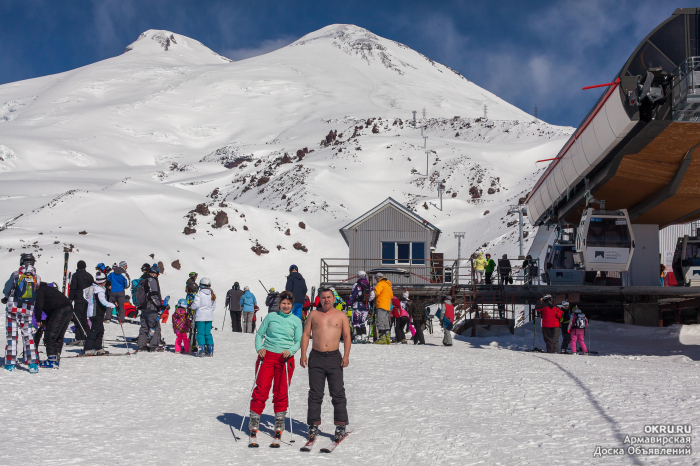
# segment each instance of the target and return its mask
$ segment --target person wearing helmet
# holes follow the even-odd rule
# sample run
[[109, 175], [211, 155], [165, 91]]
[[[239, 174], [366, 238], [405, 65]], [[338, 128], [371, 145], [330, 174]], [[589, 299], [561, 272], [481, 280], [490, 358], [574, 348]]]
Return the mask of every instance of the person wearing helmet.
[[34, 310], [38, 285], [42, 282], [34, 267], [35, 261], [34, 255], [25, 253], [21, 255], [19, 269], [11, 274], [3, 289], [3, 297], [1, 302], [6, 305], [6, 328], [5, 369], [12, 372], [16, 364], [18, 350], [17, 346], [20, 329], [24, 347], [25, 361], [29, 362], [30, 373], [38, 373], [38, 354], [33, 340], [34, 330], [31, 324], [31, 317]]
[[139, 351], [145, 350], [152, 351], [158, 351], [160, 344], [161, 333], [160, 320], [160, 316], [163, 309], [162, 300], [158, 278], [158, 274], [154, 271], [148, 263], [144, 263], [141, 269], [143, 273], [140, 280], [145, 280], [144, 286], [144, 290], [146, 294], [144, 303], [139, 303], [139, 308], [141, 311], [140, 322], [140, 326], [138, 338], [138, 347]]
[[196, 272], [189, 272], [189, 277], [186, 282], [186, 293], [188, 288], [188, 287], [191, 283], [198, 287], [197, 283], [197, 279], [198, 275]]
[[173, 330], [176, 336], [174, 347], [176, 353], [182, 352], [184, 354], [189, 354], [190, 348], [190, 343], [188, 335], [192, 325], [192, 321], [189, 314], [187, 299], [180, 299], [177, 304], [172, 319]]
[[289, 269], [289, 275], [286, 283], [285, 290], [292, 292], [295, 298], [294, 307], [292, 313], [301, 320], [306, 293], [308, 292], [307, 286], [303, 277], [298, 271], [298, 267], [295, 265], [291, 265]]
[[558, 338], [556, 338], [556, 334], [560, 327], [559, 319], [563, 316], [563, 311], [554, 305], [554, 300], [551, 295], [546, 295], [535, 305], [535, 312], [541, 314], [541, 323], [543, 339], [544, 339], [548, 353], [556, 353], [558, 349]]
[[241, 307], [240, 302], [241, 298], [244, 293], [240, 288], [239, 282], [235, 282], [230, 290], [227, 292], [225, 305], [229, 310], [231, 316], [232, 328], [232, 332], [242, 332], [241, 321]]
[[266, 298], [265, 305], [268, 306], [268, 313], [279, 312], [280, 308], [279, 307], [280, 293], [276, 292], [274, 288], [270, 288], [269, 292]]
[[186, 286], [187, 293], [185, 300], [187, 304], [188, 314], [190, 322], [192, 322], [189, 333], [190, 352], [194, 354], [194, 353], [198, 352], [196, 341], [196, 325], [194, 325], [194, 320], [195, 310], [191, 308], [191, 306], [198, 291], [200, 286], [195, 282], [188, 282]]
[[191, 306], [192, 309], [196, 310], [195, 319], [195, 324], [197, 328], [197, 333], [198, 357], [206, 356], [213, 357], [214, 347], [213, 338], [211, 332], [214, 311], [216, 307], [216, 296], [214, 292], [211, 288], [211, 280], [205, 277], [200, 280], [198, 291]]
[[250, 290], [248, 286], [244, 286], [244, 292], [239, 301], [239, 305], [241, 306], [243, 326], [243, 333], [253, 333], [253, 319], [257, 305], [256, 298]]
[[358, 279], [353, 288], [346, 304], [352, 308], [353, 322], [354, 331], [356, 340], [352, 343], [359, 343], [363, 344], [367, 343], [367, 333], [366, 324], [369, 312], [369, 303], [373, 297], [369, 282], [365, 271], [359, 271], [357, 275]]

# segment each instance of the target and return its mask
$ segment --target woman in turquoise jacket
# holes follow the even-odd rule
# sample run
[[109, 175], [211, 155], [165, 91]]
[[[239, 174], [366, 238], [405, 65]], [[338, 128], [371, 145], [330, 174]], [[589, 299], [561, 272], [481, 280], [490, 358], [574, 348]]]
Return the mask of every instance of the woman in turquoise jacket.
[[280, 439], [285, 426], [286, 412], [288, 408], [288, 390], [295, 366], [293, 357], [300, 347], [302, 332], [301, 320], [293, 316], [294, 297], [291, 292], [285, 291], [280, 296], [280, 312], [270, 313], [266, 316], [256, 335], [256, 350], [259, 355], [256, 364], [257, 379], [250, 406], [250, 421], [249, 426], [251, 440], [255, 439], [259, 427], [260, 417], [264, 409], [271, 387], [273, 392], [273, 405], [275, 413], [275, 438]]

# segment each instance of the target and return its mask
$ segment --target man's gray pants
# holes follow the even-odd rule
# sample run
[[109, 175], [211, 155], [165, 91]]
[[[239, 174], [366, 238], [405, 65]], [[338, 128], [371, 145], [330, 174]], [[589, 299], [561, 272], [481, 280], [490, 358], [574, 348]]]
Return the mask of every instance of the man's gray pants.
[[125, 314], [125, 310], [124, 306], [126, 299], [125, 290], [115, 293], [110, 293], [109, 301], [116, 304], [117, 310], [117, 314], [120, 322], [124, 322]]
[[386, 332], [390, 331], [390, 324], [389, 315], [390, 315], [388, 310], [377, 308], [376, 311], [376, 322], [377, 330], [380, 332], [386, 331]]
[[156, 311], [148, 310], [142, 310], [140, 318], [140, 326], [138, 338], [138, 349], [143, 350], [147, 348], [156, 349], [159, 345], [161, 333], [161, 328], [159, 322], [160, 316]]
[[243, 324], [242, 327], [243, 333], [252, 333], [253, 331], [253, 318], [255, 314], [254, 312], [247, 312], [243, 311], [245, 312], [241, 312]]

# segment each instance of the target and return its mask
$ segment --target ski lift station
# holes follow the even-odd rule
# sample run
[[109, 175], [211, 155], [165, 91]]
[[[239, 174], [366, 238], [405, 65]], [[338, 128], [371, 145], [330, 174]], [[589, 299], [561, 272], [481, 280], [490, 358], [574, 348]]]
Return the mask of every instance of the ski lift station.
[[[609, 83], [591, 87], [603, 89], [598, 100], [555, 158], [542, 161], [550, 163], [524, 202], [528, 219], [538, 230], [529, 252], [534, 260], [521, 272], [513, 265], [514, 283], [475, 285], [468, 260], [447, 260], [435, 251], [441, 230], [390, 198], [340, 230], [350, 250], [348, 259], [321, 259], [321, 282], [349, 292], [358, 270], [386, 272], [393, 284], [427, 296], [451, 295], [456, 304], [484, 306], [488, 302], [501, 309], [504, 303], [533, 304], [545, 293], [576, 303], [592, 316], [639, 325], [661, 326], [670, 311], [672, 321], [680, 323], [682, 314], [697, 319], [700, 306], [700, 236], [696, 230], [686, 231], [672, 239], [674, 252], [662, 251], [659, 240], [700, 217], [700, 8], [682, 8], [661, 23], [642, 40]], [[674, 256], [666, 269], [674, 279], [660, 286], [660, 263], [667, 262], [661, 255]]]

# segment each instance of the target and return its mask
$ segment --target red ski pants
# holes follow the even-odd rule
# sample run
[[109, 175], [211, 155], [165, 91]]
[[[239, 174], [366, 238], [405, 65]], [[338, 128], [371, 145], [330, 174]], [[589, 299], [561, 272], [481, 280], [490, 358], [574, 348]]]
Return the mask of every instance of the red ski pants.
[[[271, 388], [273, 391], [273, 405], [275, 413], [287, 411], [288, 405], [288, 395], [287, 384], [291, 385], [291, 381], [295, 366], [293, 356], [287, 362], [282, 354], [267, 351], [263, 360], [259, 356], [255, 367], [258, 375], [253, 393], [250, 410], [258, 414], [262, 414]], [[284, 379], [288, 376], [288, 382]]]

